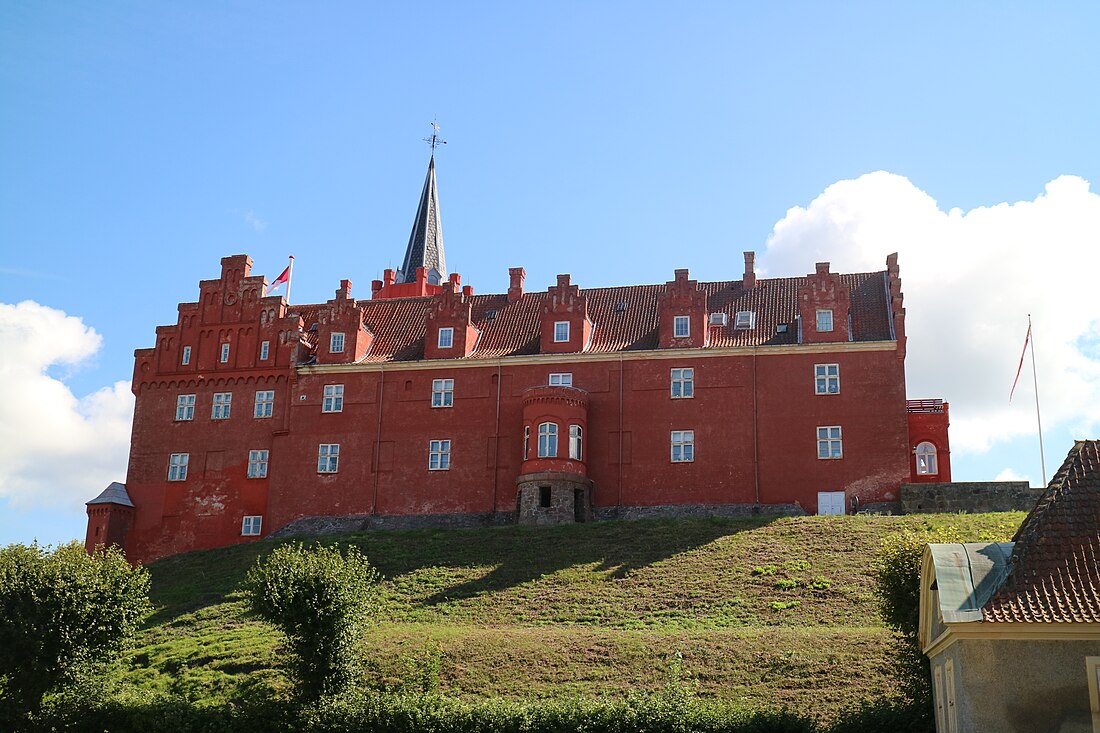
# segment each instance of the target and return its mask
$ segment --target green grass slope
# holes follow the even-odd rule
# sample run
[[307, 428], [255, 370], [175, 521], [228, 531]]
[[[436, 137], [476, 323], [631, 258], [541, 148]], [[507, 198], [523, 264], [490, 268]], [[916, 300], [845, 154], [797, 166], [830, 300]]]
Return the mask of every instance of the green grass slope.
[[[384, 611], [363, 640], [367, 686], [395, 690], [435, 689], [459, 697], [547, 698], [565, 696], [622, 696], [629, 691], [661, 689], [679, 661], [699, 695], [736, 699], [758, 708], [790, 707], [827, 718], [863, 699], [890, 693], [890, 635], [877, 616], [872, 587], [872, 564], [882, 538], [893, 531], [953, 527], [976, 539], [1010, 537], [1025, 515], [1013, 514], [610, 522], [546, 528], [505, 527], [476, 530], [428, 530], [348, 535], [323, 541], [358, 545], [383, 574]], [[237, 589], [249, 567], [275, 544], [262, 542], [173, 557], [150, 565], [156, 613], [140, 636], [124, 677], [140, 689], [169, 693], [212, 704], [287, 685], [278, 668], [279, 635], [246, 614]]]

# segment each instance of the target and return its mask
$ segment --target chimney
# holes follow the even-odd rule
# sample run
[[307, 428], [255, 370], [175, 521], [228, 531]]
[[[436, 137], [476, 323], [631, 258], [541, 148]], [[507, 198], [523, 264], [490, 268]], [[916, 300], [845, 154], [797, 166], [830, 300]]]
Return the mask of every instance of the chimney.
[[509, 274], [510, 282], [507, 294], [509, 303], [514, 302], [522, 298], [524, 285], [526, 274], [524, 268], [519, 267], [509, 268]]
[[395, 281], [395, 271], [392, 269], [384, 269], [383, 284], [385, 286], [393, 285]]
[[559, 288], [566, 287], [570, 286], [571, 274], [557, 274], [557, 285]]
[[674, 281], [680, 283], [686, 282], [689, 278], [689, 269], [676, 269], [674, 272]]
[[817, 262], [816, 265], [816, 274], [829, 274], [830, 268], [830, 262]]
[[744, 251], [744, 258], [745, 266], [743, 280], [743, 288], [747, 290], [754, 288], [756, 283], [755, 264], [755, 253], [752, 251]]
[[456, 292], [461, 284], [461, 277], [459, 273], [455, 272], [449, 275], [449, 281], [455, 284]]
[[350, 298], [352, 286], [352, 282], [347, 279], [342, 279], [340, 282], [340, 287], [336, 292], [336, 300], [347, 300]]
[[462, 295], [466, 297], [471, 297], [474, 293], [473, 287], [469, 285], [464, 285], [466, 286], [462, 286]]

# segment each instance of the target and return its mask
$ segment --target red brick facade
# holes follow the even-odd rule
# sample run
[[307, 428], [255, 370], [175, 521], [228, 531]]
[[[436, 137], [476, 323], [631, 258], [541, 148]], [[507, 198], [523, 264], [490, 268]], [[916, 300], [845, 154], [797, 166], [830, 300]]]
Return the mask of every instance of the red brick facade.
[[[563, 274], [546, 291], [524, 292], [525, 272], [513, 267], [507, 294], [477, 296], [454, 275], [436, 287], [419, 274], [411, 283], [375, 282], [372, 300], [355, 301], [347, 279], [327, 303], [289, 307], [281, 296], [263, 297], [266, 278], [253, 276], [247, 255], [223, 258], [221, 278], [201, 282], [199, 302], [180, 304], [177, 324], [159, 327], [154, 348], [137, 350], [133, 389], [137, 398], [125, 492], [134, 504], [111, 525], [134, 561], [261, 538], [303, 517], [468, 517], [483, 521], [569, 521], [629, 514], [629, 509], [702, 507], [719, 511], [818, 510], [818, 492], [843, 492], [845, 506], [894, 502], [900, 485], [915, 475], [911, 431], [941, 447], [940, 465], [949, 471], [946, 416], [914, 419], [904, 393], [904, 313], [895, 255], [884, 272], [833, 274], [824, 262], [808, 277], [757, 279], [749, 255], [743, 280], [698, 283], [682, 269], [666, 284], [582, 290]], [[99, 514], [89, 519], [89, 547], [108, 530]]]

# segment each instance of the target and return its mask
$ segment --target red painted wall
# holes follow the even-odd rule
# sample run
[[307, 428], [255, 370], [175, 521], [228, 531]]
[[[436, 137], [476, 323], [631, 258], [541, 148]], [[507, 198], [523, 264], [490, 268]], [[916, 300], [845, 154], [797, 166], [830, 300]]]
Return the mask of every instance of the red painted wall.
[[[126, 487], [136, 508], [126, 547], [130, 559], [143, 562], [180, 551], [215, 547], [253, 539], [240, 536], [243, 516], [262, 515], [264, 536], [300, 517], [332, 515], [395, 515], [512, 512], [516, 506], [515, 478], [533, 465], [523, 466], [524, 391], [547, 383], [550, 372], [571, 372], [573, 386], [587, 392], [588, 409], [558, 416], [585, 425], [583, 468], [594, 482], [593, 507], [705, 504], [794, 504], [816, 513], [818, 491], [842, 491], [864, 503], [896, 500], [899, 484], [910, 479], [913, 438], [940, 429], [906, 412], [903, 361], [895, 341], [710, 349], [678, 348], [598, 354], [548, 354], [511, 357], [352, 364], [362, 349], [352, 348], [350, 282], [342, 283], [337, 299], [321, 306], [334, 312], [314, 318], [323, 326], [311, 335], [279, 297], [261, 298], [263, 278], [250, 278], [250, 260], [239, 256], [223, 259], [222, 279], [201, 282], [199, 303], [181, 304], [178, 324], [159, 328], [156, 347], [137, 351], [133, 388], [137, 398]], [[559, 301], [540, 316], [541, 327], [566, 314], [577, 321], [576, 349], [588, 343], [584, 300], [563, 277]], [[295, 367], [312, 337], [324, 354], [329, 332], [339, 327], [347, 333], [348, 352], [343, 363]], [[818, 459], [816, 429], [821, 426], [842, 427], [843, 458]], [[670, 433], [694, 430], [694, 461], [674, 464], [670, 458]], [[839, 364], [840, 393], [816, 395], [814, 364]], [[694, 397], [672, 398], [669, 377], [673, 368], [694, 369]], [[428, 470], [429, 440], [451, 440], [450, 470]], [[317, 473], [318, 445], [340, 444], [339, 469], [334, 475]], [[454, 379], [453, 407], [432, 407], [432, 380]], [[246, 477], [250, 450], [269, 450], [268, 478]], [[255, 419], [252, 408], [257, 390], [275, 391], [273, 416]], [[171, 453], [189, 453], [187, 480], [166, 481]], [[322, 412], [325, 385], [344, 385], [342, 411]], [[210, 419], [215, 392], [234, 394], [229, 420]], [[176, 401], [179, 394], [196, 394], [194, 420], [175, 421]], [[453, 293], [454, 319], [468, 323], [465, 294]], [[563, 423], [558, 452], [568, 456], [568, 425]], [[192, 345], [190, 364], [180, 363], [184, 344]], [[231, 344], [229, 361], [219, 361], [222, 343]], [[270, 342], [269, 359], [260, 360], [260, 343]], [[513, 272], [514, 290], [522, 289], [521, 273]], [[532, 456], [537, 447], [537, 423], [531, 434]], [[946, 447], [946, 419], [943, 415], [941, 439]], [[949, 471], [946, 449], [940, 463]], [[528, 408], [528, 423], [539, 418]]]

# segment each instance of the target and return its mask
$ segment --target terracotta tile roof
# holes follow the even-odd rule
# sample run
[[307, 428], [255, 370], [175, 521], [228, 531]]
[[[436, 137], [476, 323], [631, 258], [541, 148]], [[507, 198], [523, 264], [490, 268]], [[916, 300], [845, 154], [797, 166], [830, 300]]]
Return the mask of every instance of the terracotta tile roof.
[[[707, 282], [698, 284], [708, 295], [708, 312], [728, 314], [728, 326], [710, 328], [710, 347], [797, 344], [797, 290], [808, 278], [806, 277], [759, 279], [755, 288], [744, 289], [741, 281]], [[654, 349], [658, 347], [658, 295], [666, 290], [665, 283], [580, 290], [588, 299], [589, 315], [595, 325], [590, 354]], [[548, 292], [526, 292], [521, 299], [509, 304], [507, 294], [471, 296], [472, 319], [481, 336], [469, 360], [539, 353], [539, 314]], [[364, 312], [364, 322], [376, 337], [365, 362], [411, 361], [423, 359], [426, 316], [432, 297], [403, 298], [356, 301]], [[852, 340], [857, 342], [892, 340], [885, 272], [840, 274], [841, 281], [850, 288]], [[755, 328], [748, 330], [734, 330], [735, 313], [739, 311], [755, 311]], [[302, 314], [308, 329], [324, 304], [295, 306], [290, 309]], [[779, 325], [787, 325], [786, 333], [776, 332]]]
[[983, 620], [989, 622], [1100, 622], [1100, 440], [1077, 441], [1046, 491], [1015, 535], [1011, 575], [983, 609]]

